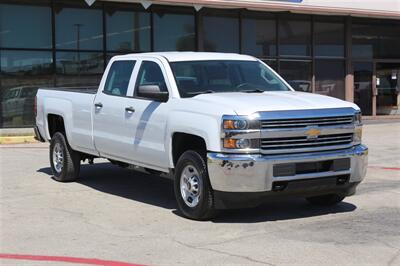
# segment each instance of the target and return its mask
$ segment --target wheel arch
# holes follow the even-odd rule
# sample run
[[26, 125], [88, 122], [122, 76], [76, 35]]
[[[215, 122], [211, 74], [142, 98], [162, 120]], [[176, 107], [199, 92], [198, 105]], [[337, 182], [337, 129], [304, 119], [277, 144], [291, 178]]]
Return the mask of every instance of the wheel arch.
[[53, 113], [49, 113], [46, 118], [47, 122], [47, 128], [50, 139], [51, 139], [56, 132], [59, 132], [64, 134], [65, 135], [66, 134], [65, 125], [64, 119], [62, 115]]
[[172, 134], [171, 147], [171, 153], [172, 165], [175, 167], [179, 158], [185, 151], [190, 150], [200, 150], [205, 152], [206, 154], [207, 150], [207, 144], [205, 138], [201, 136], [184, 132], [175, 132]]

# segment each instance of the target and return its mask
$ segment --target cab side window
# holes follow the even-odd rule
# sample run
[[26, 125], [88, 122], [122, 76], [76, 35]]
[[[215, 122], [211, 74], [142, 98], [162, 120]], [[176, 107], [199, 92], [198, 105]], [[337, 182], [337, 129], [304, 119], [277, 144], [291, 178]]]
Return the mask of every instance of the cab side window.
[[111, 66], [108, 74], [103, 92], [107, 94], [118, 96], [126, 96], [127, 94], [128, 87], [132, 72], [135, 65], [136, 61], [128, 60], [123, 60], [121, 61], [117, 61], [113, 62]]
[[160, 67], [157, 63], [150, 61], [143, 61], [140, 68], [137, 79], [135, 90], [135, 95], [137, 96], [141, 96], [137, 94], [137, 89], [139, 86], [148, 85], [158, 85], [161, 91], [167, 92], [168, 91], [166, 85], [164, 77], [162, 71]]

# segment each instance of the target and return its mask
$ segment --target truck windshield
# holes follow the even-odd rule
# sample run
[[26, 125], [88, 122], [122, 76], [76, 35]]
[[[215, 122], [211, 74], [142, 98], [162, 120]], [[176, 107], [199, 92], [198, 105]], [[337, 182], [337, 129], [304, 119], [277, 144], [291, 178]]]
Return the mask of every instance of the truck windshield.
[[254, 93], [268, 91], [288, 91], [290, 90], [274, 73], [261, 63], [257, 61], [221, 60], [210, 60], [208, 61], [192, 61], [172, 62], [171, 66], [178, 88], [181, 97], [186, 98], [205, 93], [240, 92]]

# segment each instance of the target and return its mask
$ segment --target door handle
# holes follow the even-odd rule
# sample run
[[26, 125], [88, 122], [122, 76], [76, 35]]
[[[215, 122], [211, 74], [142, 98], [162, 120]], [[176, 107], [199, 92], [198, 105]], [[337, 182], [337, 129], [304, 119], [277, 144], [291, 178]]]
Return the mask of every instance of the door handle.
[[130, 107], [126, 107], [125, 110], [126, 112], [130, 113], [134, 113], [135, 111], [135, 109], [133, 107], [129, 106]]
[[102, 108], [103, 106], [104, 105], [100, 102], [94, 104], [96, 108]]

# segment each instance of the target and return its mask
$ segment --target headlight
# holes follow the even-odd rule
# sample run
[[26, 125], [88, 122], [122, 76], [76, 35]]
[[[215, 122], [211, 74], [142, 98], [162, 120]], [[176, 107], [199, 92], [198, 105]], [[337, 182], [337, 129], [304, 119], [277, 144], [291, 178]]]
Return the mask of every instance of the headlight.
[[357, 112], [356, 114], [355, 112], [354, 118], [354, 122], [357, 124], [361, 124], [362, 122], [362, 117], [361, 112]]
[[249, 125], [248, 121], [244, 120], [224, 120], [223, 123], [223, 127], [224, 129], [233, 130], [243, 130], [248, 129], [248, 125]]
[[226, 138], [223, 142], [224, 148], [229, 149], [247, 149], [251, 147], [251, 141], [248, 139], [237, 139]]
[[227, 151], [231, 149], [231, 152], [255, 152], [259, 150], [260, 144], [259, 138], [260, 136], [260, 121], [255, 118], [251, 116], [224, 115], [222, 118], [221, 147]]

